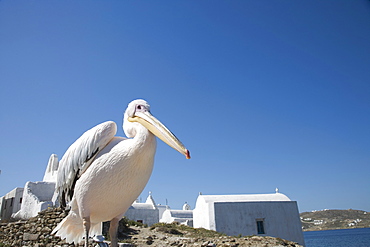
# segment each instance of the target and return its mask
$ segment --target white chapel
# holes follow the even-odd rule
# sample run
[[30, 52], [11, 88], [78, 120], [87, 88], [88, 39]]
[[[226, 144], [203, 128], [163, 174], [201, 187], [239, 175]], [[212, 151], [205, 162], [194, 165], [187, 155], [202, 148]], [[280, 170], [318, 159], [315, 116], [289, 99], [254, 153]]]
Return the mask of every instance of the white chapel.
[[233, 236], [240, 235], [244, 236], [253, 235], [257, 235], [277, 237], [289, 240], [304, 245], [304, 240], [298, 208], [296, 201], [291, 201], [286, 195], [277, 192], [270, 194], [253, 194], [231, 195], [204, 195], [200, 194], [197, 199], [195, 208], [193, 211], [193, 222], [195, 228], [203, 228], [213, 230]]

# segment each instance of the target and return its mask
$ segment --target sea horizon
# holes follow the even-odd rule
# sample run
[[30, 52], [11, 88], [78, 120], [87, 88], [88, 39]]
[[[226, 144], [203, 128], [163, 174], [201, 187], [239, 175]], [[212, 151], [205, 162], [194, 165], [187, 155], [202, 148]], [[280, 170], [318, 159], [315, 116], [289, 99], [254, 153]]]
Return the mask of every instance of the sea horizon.
[[303, 233], [306, 247], [349, 247], [353, 246], [360, 247], [370, 247], [370, 228], [351, 228], [349, 229], [336, 229], [330, 230], [308, 231], [304, 231]]

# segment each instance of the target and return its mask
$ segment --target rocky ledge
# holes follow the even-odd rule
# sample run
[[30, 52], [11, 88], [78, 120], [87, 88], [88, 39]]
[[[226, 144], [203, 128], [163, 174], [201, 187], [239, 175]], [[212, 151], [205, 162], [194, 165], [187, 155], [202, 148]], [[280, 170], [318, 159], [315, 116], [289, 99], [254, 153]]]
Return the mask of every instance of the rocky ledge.
[[[126, 220], [120, 221], [119, 236], [122, 241], [121, 246], [157, 246], [168, 246], [189, 247], [193, 246], [204, 247], [236, 247], [253, 246], [258, 247], [301, 246], [296, 243], [278, 238], [257, 236], [235, 237], [227, 236], [216, 232], [203, 229], [198, 229], [176, 224], [156, 224], [150, 227], [146, 227]], [[52, 230], [68, 213], [58, 208], [51, 208], [41, 212], [37, 216], [25, 221], [20, 221], [4, 223], [0, 223], [0, 247], [10, 246], [19, 247], [31, 246], [40, 247], [61, 247], [76, 246], [76, 245], [65, 243], [65, 241], [51, 234]], [[103, 226], [103, 233], [107, 231], [108, 225]], [[90, 243], [90, 247], [98, 244]]]

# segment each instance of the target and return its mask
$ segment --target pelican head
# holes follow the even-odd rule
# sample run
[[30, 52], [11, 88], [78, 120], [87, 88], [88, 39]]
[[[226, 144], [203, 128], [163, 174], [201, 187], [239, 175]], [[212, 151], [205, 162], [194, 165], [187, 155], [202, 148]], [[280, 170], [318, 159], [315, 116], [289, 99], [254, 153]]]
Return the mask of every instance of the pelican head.
[[136, 136], [136, 130], [135, 125], [140, 124], [150, 131], [153, 134], [159, 138], [167, 144], [182, 154], [186, 156], [187, 159], [190, 159], [190, 153], [172, 132], [163, 124], [150, 113], [150, 105], [146, 101], [141, 99], [137, 99], [129, 103], [124, 115], [124, 131], [127, 137], [132, 138]]

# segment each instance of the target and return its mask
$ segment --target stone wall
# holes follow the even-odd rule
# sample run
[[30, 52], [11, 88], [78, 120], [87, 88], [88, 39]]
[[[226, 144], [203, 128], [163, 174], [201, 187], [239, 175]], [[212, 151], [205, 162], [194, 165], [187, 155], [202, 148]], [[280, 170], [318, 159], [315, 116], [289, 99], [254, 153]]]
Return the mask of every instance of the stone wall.
[[74, 246], [73, 244], [67, 244], [58, 237], [51, 235], [51, 233], [54, 228], [67, 214], [67, 213], [58, 208], [49, 208], [41, 212], [39, 212], [37, 216], [33, 217], [26, 221], [19, 221], [7, 223], [0, 223], [0, 242], [5, 246], [9, 246], [20, 247], [25, 246], [46, 247], [59, 246], [63, 247]]

